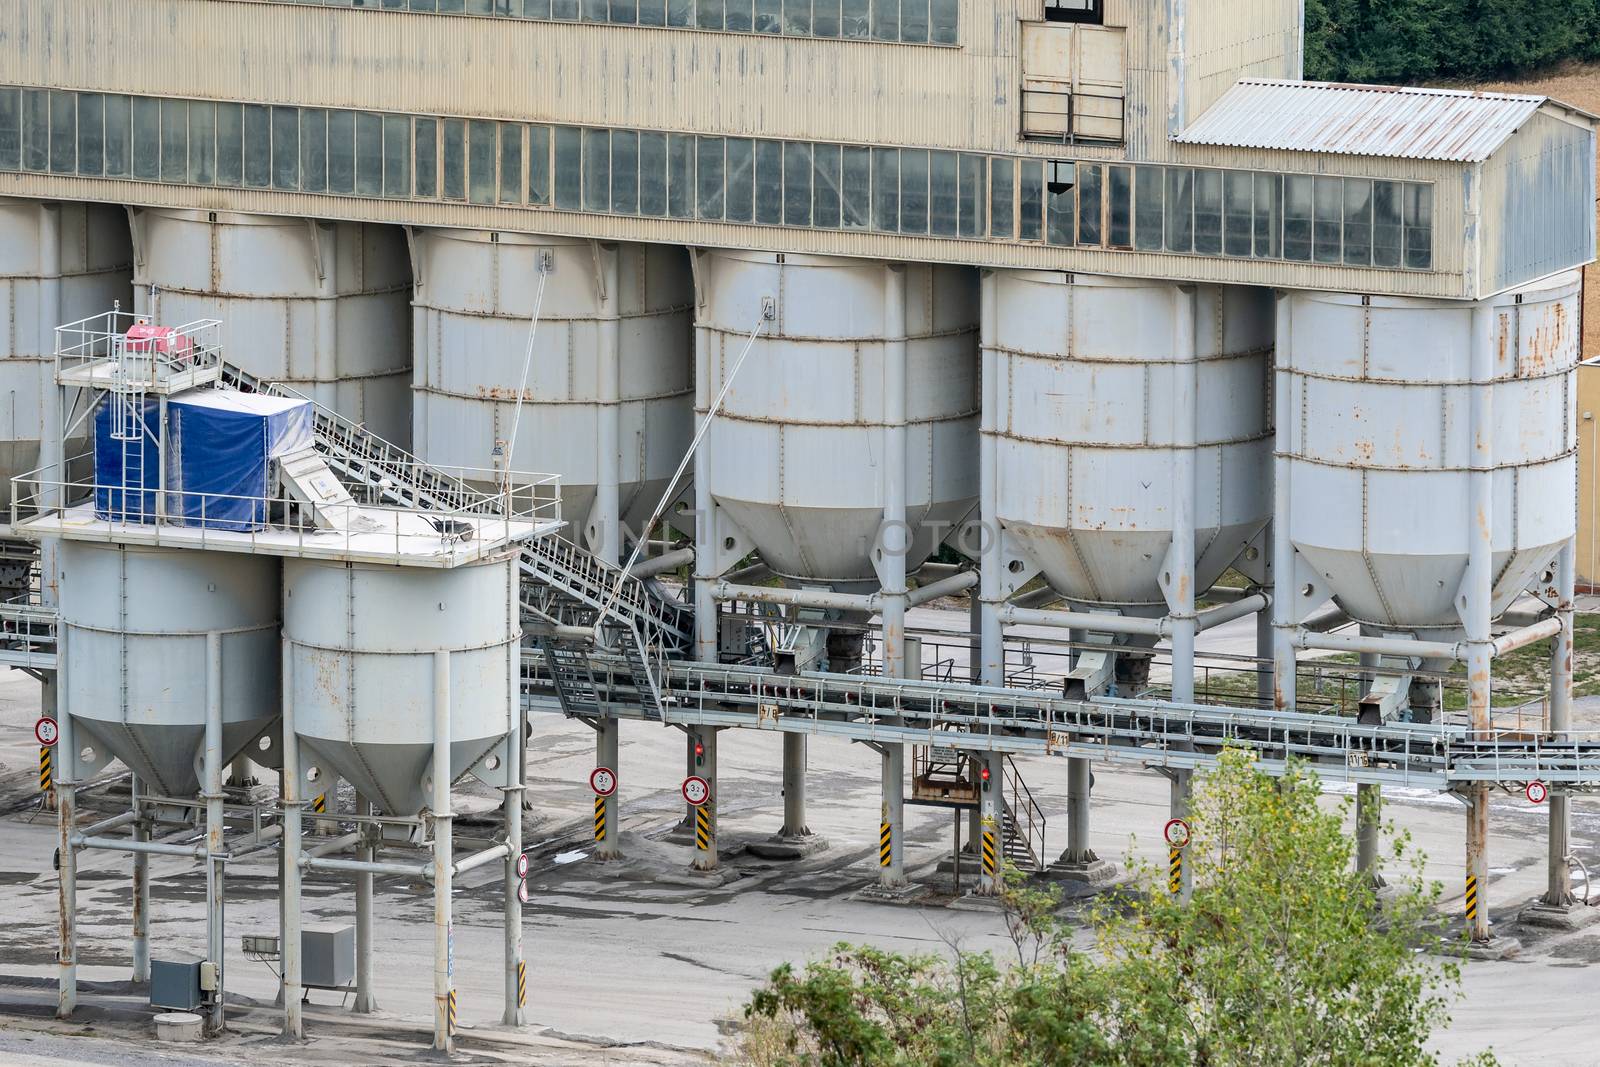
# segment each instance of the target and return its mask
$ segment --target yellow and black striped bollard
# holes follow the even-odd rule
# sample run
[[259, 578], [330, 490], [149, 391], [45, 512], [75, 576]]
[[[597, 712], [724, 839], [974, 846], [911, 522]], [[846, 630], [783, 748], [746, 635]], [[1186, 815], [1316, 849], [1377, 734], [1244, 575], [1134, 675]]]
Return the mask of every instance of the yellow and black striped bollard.
[[526, 971], [526, 962], [519, 960], [517, 964], [517, 987], [518, 1007], [526, 1007], [526, 992], [527, 988]]
[[710, 815], [707, 805], [700, 805], [696, 810], [695, 830], [696, 848], [701, 851], [709, 851], [711, 846], [711, 838]]
[[1181, 894], [1183, 885], [1183, 853], [1181, 849], [1171, 848], [1169, 852], [1169, 877], [1168, 886], [1170, 894], [1176, 896]]
[[453, 1036], [457, 1030], [457, 993], [454, 987], [449, 990], [447, 1005], [447, 1033]]
[[1476, 922], [1478, 911], [1478, 880], [1476, 874], [1468, 873], [1466, 877], [1465, 906], [1465, 917], [1469, 927]]
[[880, 831], [880, 867], [890, 867], [892, 862], [892, 824], [887, 821], [882, 821]]
[[607, 834], [607, 799], [602, 796], [596, 796], [594, 802], [594, 839], [597, 843], [605, 841]]
[[982, 868], [984, 875], [992, 879], [996, 876], [998, 866], [995, 835], [994, 829], [986, 828], [982, 831], [981, 852]]
[[326, 814], [326, 793], [319, 793], [314, 799], [312, 805], [313, 812], [318, 815]]
[[41, 746], [39, 758], [39, 789], [48, 796], [53, 787], [53, 763], [51, 747]]

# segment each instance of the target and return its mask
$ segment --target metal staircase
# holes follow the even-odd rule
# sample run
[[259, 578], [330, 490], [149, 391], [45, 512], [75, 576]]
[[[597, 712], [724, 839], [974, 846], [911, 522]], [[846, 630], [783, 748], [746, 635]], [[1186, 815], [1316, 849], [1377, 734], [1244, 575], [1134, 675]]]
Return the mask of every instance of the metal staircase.
[[563, 709], [571, 714], [581, 716], [599, 714], [601, 701], [592, 671], [591, 661], [586, 651], [565, 646], [551, 638], [542, 638], [539, 643], [544, 655], [550, 679]]
[[[968, 753], [950, 746], [926, 745], [913, 747], [912, 756], [912, 785], [907, 803], [970, 809], [980, 806], [982, 793], [977, 760]], [[1038, 873], [1044, 870], [1046, 819], [1011, 758], [1006, 756], [1000, 785], [1002, 854], [1005, 861], [1025, 872]]]
[[[553, 597], [590, 621], [604, 608], [616, 625], [609, 628], [612, 632], [631, 635], [635, 657], [643, 666], [652, 654], [664, 656], [685, 652], [692, 641], [693, 625], [687, 608], [652, 595], [645, 582], [628, 576], [613, 600], [621, 570], [562, 539], [544, 536], [525, 545], [520, 561], [523, 577], [521, 600], [525, 613], [548, 619]], [[335, 472], [364, 491], [368, 500], [424, 510], [469, 510], [486, 496], [466, 482], [418, 461], [413, 455], [314, 402], [316, 448]], [[234, 366], [223, 364], [223, 383], [242, 391], [309, 399], [282, 384], [263, 381]], [[648, 689], [659, 718], [660, 694], [652, 682]]]

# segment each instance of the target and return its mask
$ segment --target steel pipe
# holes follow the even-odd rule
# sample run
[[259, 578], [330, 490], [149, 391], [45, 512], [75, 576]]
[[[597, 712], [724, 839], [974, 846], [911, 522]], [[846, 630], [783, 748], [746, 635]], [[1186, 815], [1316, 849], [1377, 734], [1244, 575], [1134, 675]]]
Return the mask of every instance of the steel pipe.
[[1087, 612], [1027, 609], [1005, 604], [999, 608], [998, 615], [1004, 625], [1033, 625], [1069, 629], [1080, 629], [1117, 634], [1161, 637], [1169, 635], [1165, 618], [1145, 618]]
[[909, 593], [907, 597], [907, 607], [916, 607], [942, 597], [956, 594], [970, 589], [978, 585], [980, 577], [977, 571], [969, 570], [955, 573], [920, 586]]
[[312, 858], [317, 858], [333, 855], [343, 851], [359, 842], [361, 834], [353, 832], [336, 837], [305, 850], [304, 856]]
[[72, 838], [73, 847], [77, 849], [94, 849], [142, 854], [179, 856], [191, 859], [204, 859], [207, 853], [205, 844], [188, 846], [129, 839], [94, 837], [74, 834]]
[[1504, 634], [1492, 642], [1491, 656], [1496, 658], [1536, 642], [1560, 635], [1563, 631], [1563, 620], [1557, 616]]
[[407, 877], [420, 877], [431, 880], [433, 873], [431, 863], [408, 865], [402, 864], [322, 857], [302, 855], [299, 866], [309, 871], [327, 871], [353, 873], [366, 873]]
[[505, 859], [509, 854], [509, 849], [505, 843], [501, 843], [467, 857], [454, 863], [452, 867], [452, 873], [458, 876], [495, 861]]
[[632, 568], [632, 576], [643, 579], [659, 575], [693, 563], [695, 556], [694, 548], [686, 547], [665, 552], [661, 555], [639, 560]]
[[1271, 605], [1271, 597], [1263, 592], [1257, 592], [1228, 603], [1199, 612], [1197, 616], [1197, 630], [1202, 631], [1241, 618], [1268, 610]]
[[777, 587], [761, 587], [737, 585], [727, 581], [721, 581], [712, 586], [711, 598], [718, 601], [742, 601], [829, 610], [862, 611], [875, 614], [881, 610], [884, 598], [881, 593], [861, 594], [840, 593], [818, 589], [796, 589]]
[[139, 814], [135, 811], [130, 810], [97, 822], [81, 830], [73, 836], [92, 837], [98, 837], [111, 830], [134, 823], [139, 818]]
[[1295, 648], [1376, 654], [1380, 655], [1420, 657], [1426, 659], [1460, 659], [1461, 644], [1455, 643], [1397, 638], [1373, 637], [1359, 634], [1315, 633], [1297, 628], [1292, 635], [1292, 643]]

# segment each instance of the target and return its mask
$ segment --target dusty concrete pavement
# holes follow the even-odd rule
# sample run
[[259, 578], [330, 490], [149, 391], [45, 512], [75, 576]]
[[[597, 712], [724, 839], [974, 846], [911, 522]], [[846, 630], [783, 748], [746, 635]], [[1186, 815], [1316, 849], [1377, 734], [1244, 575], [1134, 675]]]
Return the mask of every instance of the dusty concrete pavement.
[[[699, 1063], [724, 1040], [721, 1027], [776, 964], [818, 956], [841, 939], [917, 951], [944, 951], [949, 943], [999, 951], [1010, 947], [996, 913], [951, 909], [948, 877], [932, 870], [951, 845], [952, 817], [948, 810], [908, 807], [908, 872], [933, 892], [919, 907], [868, 903], [854, 894], [873, 878], [879, 801], [877, 754], [846, 742], [812, 739], [808, 782], [810, 827], [830, 841], [830, 849], [793, 864], [757, 859], [744, 846], [777, 831], [782, 817], [777, 734], [724, 732], [719, 752], [723, 857], [742, 877], [717, 889], [663, 882], [656, 876], [686, 869], [691, 851], [668, 836], [682, 815], [683, 734], [660, 726], [624, 723], [618, 771], [625, 861], [602, 865], [591, 858], [593, 735], [586, 726], [554, 714], [535, 714], [530, 749], [532, 904], [525, 910], [532, 1027], [520, 1038], [501, 1029], [501, 878], [486, 867], [457, 881], [456, 978], [468, 1057], [536, 1063]], [[53, 998], [56, 903], [53, 816], [33, 812], [35, 683], [16, 673], [0, 679], [0, 825], [0, 879], [8, 904], [0, 939], [0, 1063], [391, 1063], [418, 1057], [431, 1007], [432, 890], [397, 879], [380, 880], [376, 911], [377, 1017], [352, 1017], [334, 992], [312, 992], [309, 1046], [274, 1044], [276, 975], [240, 954], [240, 934], [277, 931], [276, 870], [266, 855], [230, 868], [226, 973], [230, 994], [243, 1000], [230, 1042], [201, 1051], [120, 1043], [128, 1058], [107, 1060], [93, 1040], [42, 1026]], [[1600, 1031], [1591, 1002], [1600, 977], [1600, 927], [1573, 934], [1531, 934], [1517, 960], [1465, 965], [1465, 996], [1438, 1047], [1447, 1062], [1491, 1044], [1506, 1063], [1583, 1064], [1600, 1062]], [[128, 976], [130, 889], [126, 858], [92, 851], [80, 860], [82, 979], [121, 984]], [[1153, 773], [1097, 767], [1092, 844], [1103, 857], [1156, 859], [1167, 806], [1167, 782]], [[1545, 813], [1519, 797], [1501, 797], [1492, 812], [1488, 898], [1497, 927], [1510, 930], [1516, 910], [1543, 890]], [[1390, 790], [1386, 812], [1414, 835], [1453, 913], [1460, 910], [1464, 809], [1452, 798]], [[152, 956], [201, 953], [203, 873], [187, 860], [158, 857], [152, 861]], [[1048, 817], [1050, 854], [1065, 846], [1066, 761], [1036, 758], [1021, 769]], [[84, 1013], [109, 1012], [92, 1026], [128, 1043], [147, 1031], [148, 1013], [131, 993], [83, 995]], [[353, 893], [348, 883], [315, 875], [306, 882], [306, 923], [353, 923]], [[1590, 870], [1600, 871], [1600, 804], [1584, 797], [1575, 804], [1574, 849]], [[496, 801], [487, 789], [463, 805], [488, 810]], [[479, 832], [458, 829], [461, 849]]]

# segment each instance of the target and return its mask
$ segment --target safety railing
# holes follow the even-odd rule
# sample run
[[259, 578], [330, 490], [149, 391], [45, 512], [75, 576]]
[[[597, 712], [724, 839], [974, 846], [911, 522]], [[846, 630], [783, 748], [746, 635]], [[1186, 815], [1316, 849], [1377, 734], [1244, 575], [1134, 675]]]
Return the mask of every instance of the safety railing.
[[125, 388], [144, 386], [155, 388], [197, 370], [221, 366], [221, 323], [217, 320], [199, 320], [174, 327], [152, 326], [149, 317], [115, 309], [55, 327], [55, 361], [58, 380], [76, 378], [96, 364], [104, 364], [106, 373], [102, 381]]

